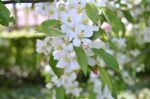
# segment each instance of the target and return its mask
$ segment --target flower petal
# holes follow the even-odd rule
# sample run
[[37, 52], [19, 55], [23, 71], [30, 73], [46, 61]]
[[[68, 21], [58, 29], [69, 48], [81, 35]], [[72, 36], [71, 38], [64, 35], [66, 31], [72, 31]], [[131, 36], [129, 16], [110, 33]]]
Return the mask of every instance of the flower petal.
[[81, 45], [81, 41], [78, 39], [74, 39], [73, 42], [74, 46], [79, 47]]
[[56, 67], [61, 68], [66, 68], [64, 67], [68, 66], [68, 62], [63, 59], [60, 59], [57, 64]]
[[95, 62], [96, 63], [94, 59], [90, 57], [88, 57], [88, 64], [91, 66], [95, 66]]

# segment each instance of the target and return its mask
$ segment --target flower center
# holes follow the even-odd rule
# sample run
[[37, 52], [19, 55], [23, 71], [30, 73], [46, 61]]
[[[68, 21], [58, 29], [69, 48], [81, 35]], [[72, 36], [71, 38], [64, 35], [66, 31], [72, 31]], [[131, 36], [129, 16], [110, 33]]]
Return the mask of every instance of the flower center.
[[83, 31], [79, 33], [78, 36], [80, 38], [84, 37], [83, 36]]
[[63, 49], [61, 45], [57, 45], [59, 46], [56, 46], [56, 50], [62, 50]]
[[71, 27], [71, 29], [74, 33], [75, 31], [75, 27]]
[[70, 22], [71, 22], [71, 17], [67, 17], [67, 21]]
[[49, 14], [52, 15], [54, 14], [54, 11], [53, 10], [49, 10]]
[[86, 25], [88, 24], [89, 20], [87, 18], [83, 20], [83, 24]]
[[65, 11], [65, 6], [64, 8], [65, 4], [64, 6], [63, 4], [59, 6], [58, 9], [60, 11]]

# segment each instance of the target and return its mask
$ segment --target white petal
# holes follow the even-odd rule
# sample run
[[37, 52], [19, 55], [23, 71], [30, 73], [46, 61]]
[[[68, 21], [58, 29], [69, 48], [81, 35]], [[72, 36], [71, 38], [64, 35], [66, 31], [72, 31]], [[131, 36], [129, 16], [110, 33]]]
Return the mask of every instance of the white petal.
[[93, 42], [89, 39], [84, 38], [80, 41], [84, 42], [82, 43], [88, 45]]
[[98, 31], [99, 28], [96, 26], [86, 26], [86, 28], [84, 32], [84, 37], [91, 37], [92, 36], [94, 31]]
[[[69, 77], [69, 81], [72, 82], [75, 80], [76, 80], [77, 76], [78, 75], [74, 72], [73, 71]], [[77, 83], [77, 85], [78, 85], [78, 84]]]
[[69, 54], [69, 58], [71, 59], [75, 59], [76, 55], [74, 51], [70, 53]]
[[86, 55], [89, 56], [93, 56], [94, 55], [93, 51], [89, 48], [85, 50]]
[[98, 39], [94, 41], [88, 46], [91, 48], [95, 48], [99, 49], [100, 48], [104, 48], [105, 47], [105, 43], [99, 39]]
[[46, 46], [46, 43], [43, 41], [38, 39], [36, 43], [36, 45], [37, 47]]
[[36, 45], [36, 51], [39, 53], [46, 53], [46, 49], [47, 45], [46, 42], [45, 42], [41, 40], [37, 40]]
[[91, 66], [95, 66], [95, 62], [96, 63], [94, 59], [90, 57], [88, 57], [88, 64]]
[[85, 28], [84, 25], [80, 24], [77, 24], [75, 27], [75, 33], [78, 34], [82, 32]]
[[78, 70], [80, 68], [78, 62], [76, 61], [71, 61], [70, 64], [70, 69], [73, 70]]
[[91, 37], [93, 35], [93, 31], [89, 28], [86, 28], [84, 32], [82, 33], [84, 33], [84, 37]]
[[78, 97], [80, 94], [81, 90], [82, 89], [77, 88], [73, 89], [73, 93], [72, 91], [73, 95], [74, 95]]
[[81, 41], [78, 39], [74, 39], [73, 42], [74, 46], [79, 47], [81, 45]]
[[54, 59], [60, 60], [59, 59], [65, 56], [65, 53], [62, 51], [60, 50], [57, 50], [53, 51], [52, 55], [53, 53]]
[[68, 62], [63, 59], [60, 59], [57, 64], [56, 67], [61, 68], [66, 68], [64, 67], [68, 66]]
[[70, 42], [73, 38], [74, 38], [76, 34], [72, 31], [71, 30], [68, 34], [68, 38]]
[[73, 44], [71, 43], [67, 45], [66, 48], [68, 51], [73, 51]]
[[72, 18], [72, 22], [75, 24], [77, 24], [81, 22], [82, 16], [79, 14], [78, 14], [77, 10], [73, 9], [73, 11], [72, 9], [70, 14]]
[[58, 87], [60, 87], [62, 83], [61, 80], [60, 80], [55, 76], [56, 77], [52, 77], [52, 79], [51, 79], [54, 84]]
[[62, 24], [61, 27], [62, 32], [65, 33], [67, 32], [70, 27], [68, 25], [64, 24]]

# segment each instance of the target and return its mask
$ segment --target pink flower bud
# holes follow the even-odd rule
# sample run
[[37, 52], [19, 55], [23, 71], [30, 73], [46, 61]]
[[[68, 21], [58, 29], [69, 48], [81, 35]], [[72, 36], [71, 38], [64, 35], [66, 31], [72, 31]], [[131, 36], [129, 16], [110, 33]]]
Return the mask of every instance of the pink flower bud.
[[102, 22], [104, 23], [101, 25], [101, 27], [105, 32], [110, 32], [112, 28], [110, 24], [106, 22]]
[[88, 44], [84, 44], [84, 43], [80, 46], [83, 46], [81, 47], [85, 49], [89, 47], [89, 45]]

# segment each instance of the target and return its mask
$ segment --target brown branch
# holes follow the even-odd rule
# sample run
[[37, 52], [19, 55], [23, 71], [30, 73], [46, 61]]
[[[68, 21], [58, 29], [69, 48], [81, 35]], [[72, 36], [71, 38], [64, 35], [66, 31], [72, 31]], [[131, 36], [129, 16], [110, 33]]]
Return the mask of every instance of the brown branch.
[[55, 0], [17, 0], [19, 1], [15, 0], [11, 0], [13, 1], [0, 1], [4, 4], [8, 4], [21, 3], [34, 3], [47, 2], [51, 2]]

